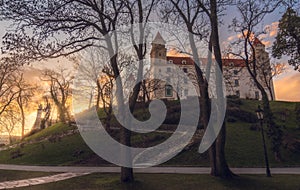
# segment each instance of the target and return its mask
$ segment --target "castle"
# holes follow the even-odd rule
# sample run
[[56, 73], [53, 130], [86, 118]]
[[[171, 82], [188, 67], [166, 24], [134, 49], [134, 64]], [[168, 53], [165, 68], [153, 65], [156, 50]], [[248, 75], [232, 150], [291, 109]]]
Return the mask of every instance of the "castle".
[[[184, 55], [174, 56], [167, 54], [166, 42], [158, 31], [152, 43], [152, 48], [150, 54], [151, 63], [150, 70], [150, 78], [155, 79], [155, 75], [159, 75], [163, 77], [165, 81], [160, 81], [157, 85], [156, 90], [151, 93], [151, 99], [165, 99], [174, 100], [180, 98], [186, 98], [190, 96], [197, 96], [199, 93], [199, 89], [192, 91], [193, 87], [191, 85], [197, 86], [196, 79], [195, 64], [191, 56]], [[222, 58], [223, 68], [223, 75], [226, 87], [226, 96], [236, 96], [243, 99], [260, 99], [262, 98], [260, 93], [247, 69], [244, 59], [238, 59]], [[264, 75], [258, 71], [258, 79], [265, 89], [270, 99], [271, 99], [271, 92], [274, 99], [274, 89], [271, 74], [269, 55], [265, 50], [265, 46], [261, 41], [256, 38], [253, 43], [254, 45], [258, 64], [263, 64], [264, 71]], [[201, 65], [200, 67], [204, 72], [205, 70], [204, 66], [208, 63], [206, 58], [200, 58]], [[173, 64], [181, 69], [187, 78], [179, 74], [174, 68]], [[265, 78], [269, 79], [269, 86], [264, 82]], [[168, 84], [173, 82], [173, 85]]]

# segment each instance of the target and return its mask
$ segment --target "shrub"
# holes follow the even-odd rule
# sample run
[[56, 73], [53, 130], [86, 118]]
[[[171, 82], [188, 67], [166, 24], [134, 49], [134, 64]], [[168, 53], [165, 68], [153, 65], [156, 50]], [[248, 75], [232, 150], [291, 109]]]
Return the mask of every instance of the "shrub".
[[252, 124], [249, 129], [252, 131], [260, 131], [260, 127], [256, 124]]
[[229, 117], [233, 117], [240, 120], [244, 122], [251, 123], [255, 123], [257, 122], [257, 118], [255, 114], [251, 112], [245, 111], [238, 108], [231, 108], [227, 110], [226, 116], [229, 118]]
[[11, 152], [10, 155], [11, 159], [15, 159], [20, 157], [24, 155], [24, 154], [21, 153], [20, 149], [18, 149], [16, 150]]
[[237, 121], [234, 117], [228, 117], [227, 120], [227, 122], [234, 123]]

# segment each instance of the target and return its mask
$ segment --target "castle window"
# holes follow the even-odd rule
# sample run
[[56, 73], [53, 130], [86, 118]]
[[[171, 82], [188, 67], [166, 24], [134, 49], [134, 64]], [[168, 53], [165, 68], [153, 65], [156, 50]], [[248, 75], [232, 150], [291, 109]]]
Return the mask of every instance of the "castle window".
[[186, 65], [184, 64], [186, 64], [186, 60], [182, 60], [182, 64]]
[[234, 83], [236, 85], [234, 86], [239, 86], [239, 80], [236, 79]]
[[186, 85], [188, 82], [187, 78], [185, 77], [184, 76], [183, 80]]
[[240, 91], [236, 91], [236, 96], [240, 98]]
[[238, 70], [234, 70], [234, 74], [237, 75], [238, 74]]
[[234, 66], [234, 64], [235, 63], [231, 62], [230, 61], [229, 66]]
[[184, 95], [187, 96], [188, 96], [188, 89], [185, 89], [184, 91]]
[[237, 80], [234, 80], [234, 86], [239, 86], [240, 85], [239, 80], [235, 79]]
[[171, 68], [169, 67], [167, 67], [167, 72], [171, 72]]
[[183, 68], [183, 72], [185, 73], [189, 73], [188, 72], [187, 68]]
[[159, 54], [160, 58], [162, 55], [160, 52]]
[[257, 99], [258, 101], [259, 97], [259, 92], [257, 91], [255, 91], [255, 99]]
[[169, 64], [173, 64], [173, 60], [169, 60], [168, 62]]
[[173, 89], [171, 85], [166, 85], [165, 88], [165, 96], [168, 97], [172, 97], [173, 95]]
[[166, 80], [167, 83], [170, 83], [170, 77], [167, 77]]

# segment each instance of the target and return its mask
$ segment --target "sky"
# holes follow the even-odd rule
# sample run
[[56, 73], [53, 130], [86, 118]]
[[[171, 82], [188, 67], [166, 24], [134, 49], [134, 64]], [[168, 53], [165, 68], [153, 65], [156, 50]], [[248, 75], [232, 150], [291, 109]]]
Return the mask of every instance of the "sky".
[[[295, 71], [291, 68], [288, 68], [285, 73], [278, 77], [274, 79], [275, 93], [276, 99], [286, 101], [300, 101], [300, 73]], [[262, 24], [262, 28], [269, 27], [270, 29], [267, 35], [263, 36], [264, 37], [263, 42], [267, 48], [270, 48], [275, 37], [277, 33], [277, 24], [283, 13], [283, 9], [280, 9], [269, 15], [266, 16]], [[220, 35], [221, 45], [223, 48], [231, 41], [237, 38], [237, 35], [229, 31], [228, 26], [234, 17], [238, 17], [237, 12], [234, 7], [229, 7], [222, 18], [223, 23], [220, 29]], [[6, 31], [9, 30], [9, 23], [7, 22], [0, 21], [0, 36], [3, 37]], [[39, 67], [42, 65], [55, 65], [56, 60], [49, 63], [40, 63]], [[284, 59], [282, 60], [275, 60], [278, 62], [288, 62]]]

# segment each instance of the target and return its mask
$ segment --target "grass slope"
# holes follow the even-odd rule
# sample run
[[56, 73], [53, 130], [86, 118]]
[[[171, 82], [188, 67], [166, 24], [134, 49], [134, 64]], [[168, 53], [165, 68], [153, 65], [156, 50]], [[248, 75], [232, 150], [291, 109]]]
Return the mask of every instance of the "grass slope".
[[[70, 134], [61, 138], [56, 138], [75, 128], [61, 124], [57, 124], [26, 138], [22, 142], [23, 146], [18, 146], [12, 149], [1, 151], [0, 160], [0, 164], [20, 164], [43, 165], [108, 165], [108, 163], [94, 154], [84, 142], [79, 134]], [[231, 167], [260, 167], [264, 166], [263, 154], [261, 136], [259, 131], [252, 131], [248, 128], [254, 123], [248, 123], [238, 118], [234, 118], [236, 122], [227, 122], [227, 130], [226, 153], [228, 162]], [[297, 126], [294, 113], [295, 103], [279, 102], [272, 102], [271, 105], [275, 114], [277, 123], [286, 125], [285, 131], [300, 139], [300, 131]], [[183, 165], [188, 166], [209, 166], [208, 157], [207, 153], [201, 154], [197, 153], [198, 145], [194, 145], [191, 149], [183, 151], [174, 158], [162, 165], [175, 166]], [[292, 166], [300, 166], [300, 153], [294, 153], [282, 148], [283, 162], [276, 162], [269, 148], [269, 153], [270, 163], [272, 167]], [[171, 134], [163, 133], [153, 133], [145, 135], [133, 135], [133, 143], [147, 147], [158, 143], [168, 138]], [[260, 102], [252, 100], [242, 100], [238, 107], [245, 112], [251, 110], [252, 115]], [[288, 112], [287, 120], [284, 123], [280, 117], [281, 112]], [[11, 155], [18, 150], [22, 156], [12, 159]], [[270, 143], [267, 139], [268, 146], [270, 148]]]

